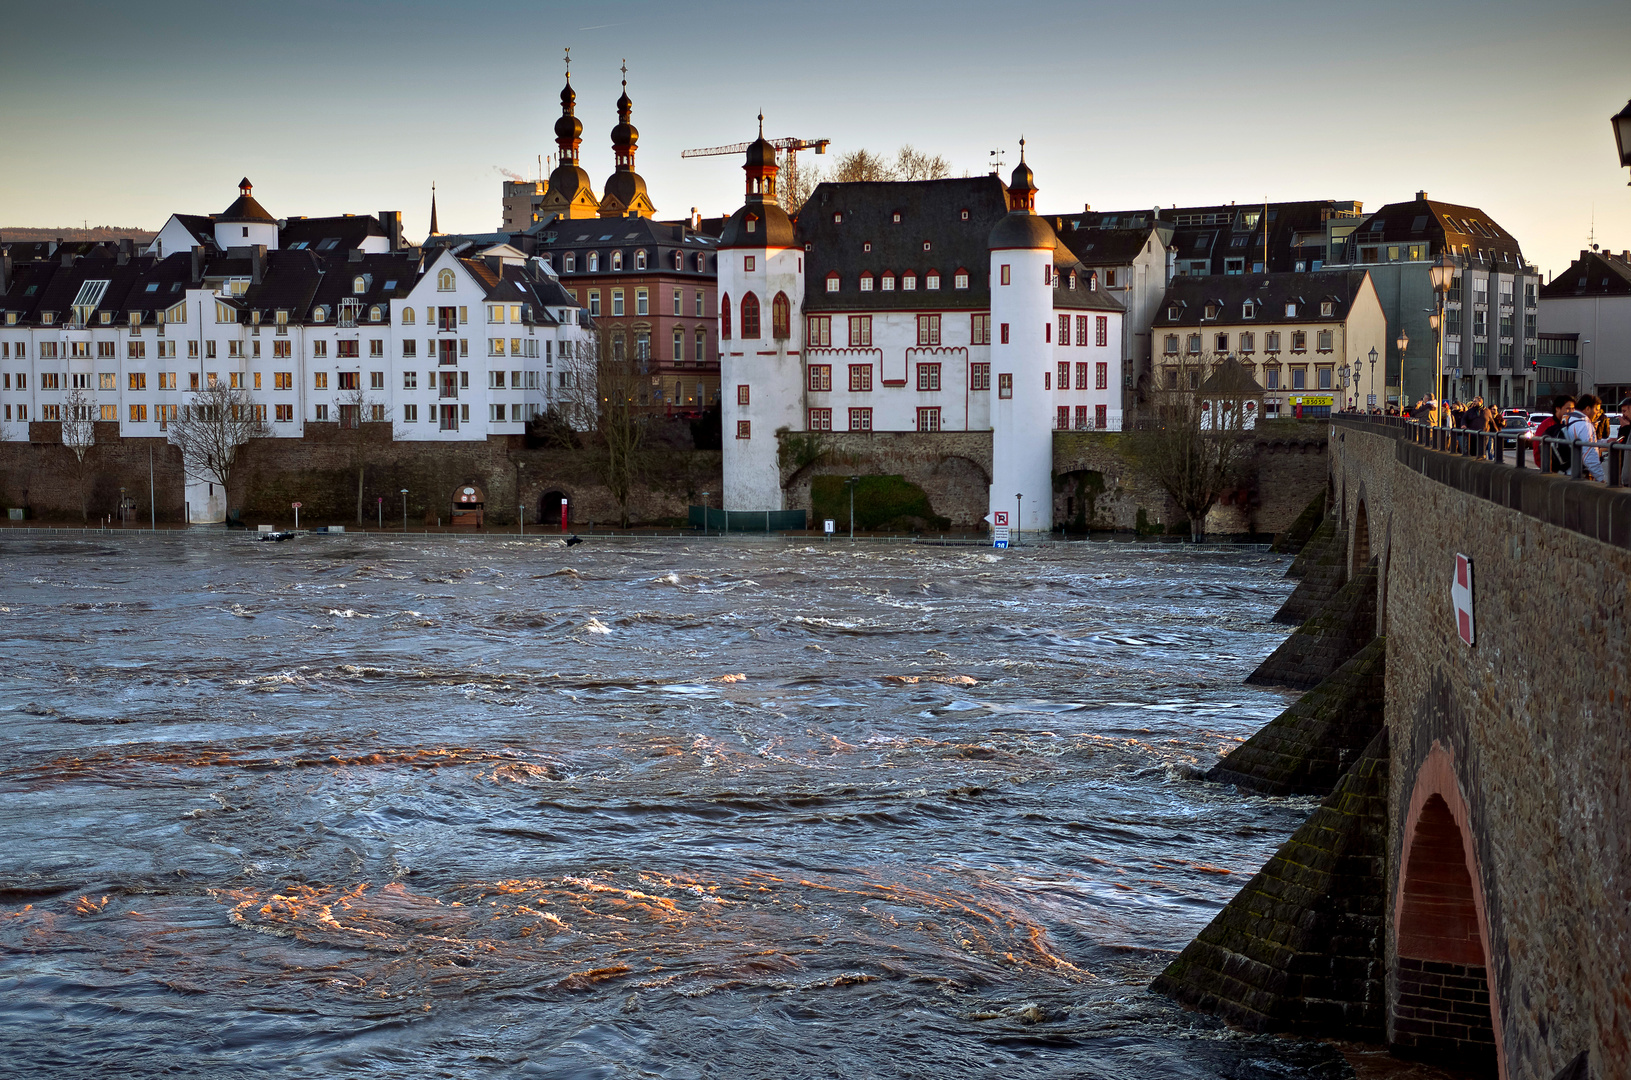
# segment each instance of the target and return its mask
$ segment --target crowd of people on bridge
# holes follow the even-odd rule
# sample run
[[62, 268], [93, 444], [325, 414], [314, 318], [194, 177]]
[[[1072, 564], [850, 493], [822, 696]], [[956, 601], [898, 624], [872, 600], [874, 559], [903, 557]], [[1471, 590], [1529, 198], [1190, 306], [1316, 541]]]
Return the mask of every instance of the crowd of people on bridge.
[[[1510, 428], [1501, 409], [1476, 397], [1468, 402], [1441, 403], [1430, 396], [1421, 397], [1405, 414], [1413, 421], [1426, 426], [1493, 434], [1505, 432], [1509, 438], [1527, 440], [1536, 468], [1556, 473], [1571, 473], [1577, 445], [1583, 477], [1606, 483], [1610, 466], [1620, 470], [1620, 484], [1631, 485], [1631, 396], [1619, 401], [1619, 416], [1613, 418], [1596, 395], [1559, 394], [1552, 398], [1551, 415], [1529, 430], [1516, 431]], [[1475, 442], [1464, 440], [1462, 449], [1495, 458], [1497, 441], [1491, 438]], [[1618, 433], [1614, 431], [1611, 420], [1618, 420]]]

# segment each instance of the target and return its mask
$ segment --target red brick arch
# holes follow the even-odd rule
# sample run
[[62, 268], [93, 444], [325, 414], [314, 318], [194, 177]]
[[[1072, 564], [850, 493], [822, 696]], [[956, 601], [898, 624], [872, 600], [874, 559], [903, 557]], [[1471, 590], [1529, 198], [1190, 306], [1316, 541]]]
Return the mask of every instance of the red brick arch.
[[1396, 966], [1395, 994], [1389, 1004], [1388, 1040], [1397, 1053], [1461, 1067], [1478, 1066], [1506, 1080], [1499, 991], [1494, 979], [1487, 912], [1467, 804], [1456, 776], [1453, 755], [1436, 739], [1416, 776], [1407, 812], [1393, 914]]

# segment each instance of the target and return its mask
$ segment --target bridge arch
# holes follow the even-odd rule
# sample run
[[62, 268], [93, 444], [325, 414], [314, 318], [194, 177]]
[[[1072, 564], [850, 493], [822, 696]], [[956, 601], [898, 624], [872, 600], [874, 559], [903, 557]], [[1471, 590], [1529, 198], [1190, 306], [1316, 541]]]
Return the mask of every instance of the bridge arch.
[[1350, 579], [1358, 575], [1370, 562], [1371, 548], [1367, 504], [1363, 483], [1358, 494], [1352, 529], [1352, 550], [1349, 571]]
[[1490, 1077], [1505, 1077], [1498, 986], [1493, 982], [1488, 917], [1466, 800], [1461, 793], [1450, 752], [1436, 739], [1417, 775], [1405, 825], [1399, 877], [1394, 898], [1393, 922], [1396, 959], [1388, 1019], [1388, 1040], [1395, 1054], [1440, 1063]]

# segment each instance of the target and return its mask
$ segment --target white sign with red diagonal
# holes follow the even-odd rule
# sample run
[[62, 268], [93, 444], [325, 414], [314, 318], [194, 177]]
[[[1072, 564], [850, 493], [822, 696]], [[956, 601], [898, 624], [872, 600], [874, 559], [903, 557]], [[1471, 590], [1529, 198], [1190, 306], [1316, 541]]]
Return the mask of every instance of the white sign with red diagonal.
[[1473, 561], [1466, 556], [1458, 553], [1455, 557], [1455, 564], [1450, 593], [1459, 637], [1469, 647], [1474, 644], [1475, 636], [1473, 589]]

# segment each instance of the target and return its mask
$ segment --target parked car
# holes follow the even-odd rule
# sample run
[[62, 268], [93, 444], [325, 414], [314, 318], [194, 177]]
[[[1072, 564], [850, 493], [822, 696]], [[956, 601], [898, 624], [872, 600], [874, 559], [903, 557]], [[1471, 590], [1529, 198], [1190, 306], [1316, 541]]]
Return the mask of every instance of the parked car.
[[1503, 417], [1502, 431], [1502, 445], [1509, 448], [1516, 448], [1519, 444], [1519, 440], [1527, 437], [1534, 431], [1527, 415], [1521, 412], [1515, 415], [1508, 415]]

